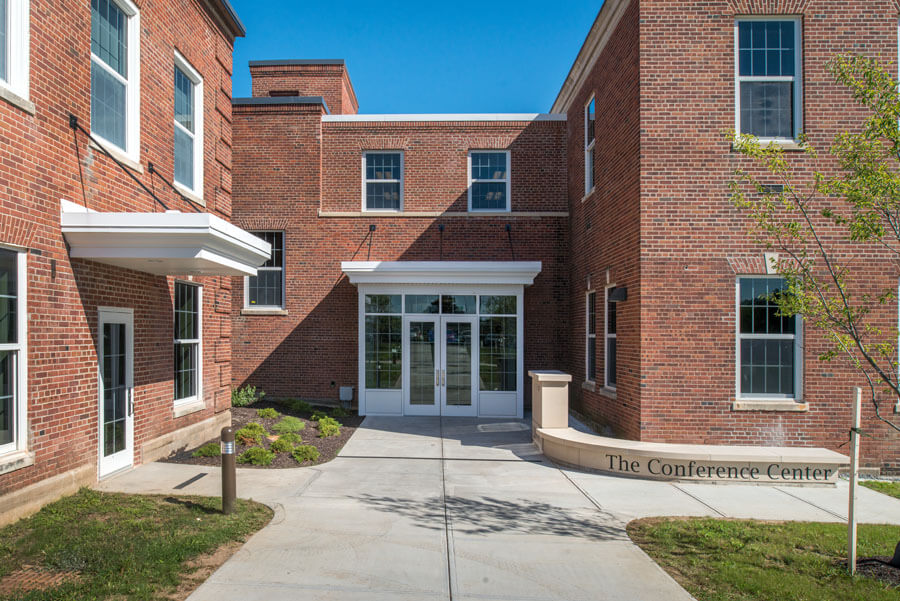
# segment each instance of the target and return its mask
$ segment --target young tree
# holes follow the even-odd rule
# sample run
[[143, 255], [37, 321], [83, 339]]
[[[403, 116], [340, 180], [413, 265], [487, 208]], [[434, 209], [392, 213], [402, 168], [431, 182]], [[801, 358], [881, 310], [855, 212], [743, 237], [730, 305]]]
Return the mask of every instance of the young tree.
[[[884, 326], [885, 306], [893, 306], [896, 315], [896, 285], [874, 290], [869, 279], [872, 256], [900, 259], [900, 99], [896, 81], [877, 60], [856, 56], [837, 56], [827, 66], [837, 81], [847, 87], [865, 115], [858, 131], [838, 134], [828, 152], [833, 158], [826, 170], [815, 168], [812, 175], [798, 175], [779, 144], [764, 145], [753, 137], [734, 134], [730, 136], [736, 150], [755, 162], [755, 174], [743, 169], [737, 170], [731, 185], [732, 201], [749, 216], [753, 238], [777, 255], [774, 267], [785, 280], [787, 292], [774, 298], [782, 315], [802, 314], [807, 323], [823, 332], [830, 347], [819, 358], [828, 361], [841, 357], [865, 377], [876, 418], [900, 432], [900, 425], [887, 416], [899, 400], [897, 328]], [[808, 161], [818, 168], [822, 160], [806, 138], [801, 141]], [[885, 274], [893, 271], [892, 261], [881, 259]]]

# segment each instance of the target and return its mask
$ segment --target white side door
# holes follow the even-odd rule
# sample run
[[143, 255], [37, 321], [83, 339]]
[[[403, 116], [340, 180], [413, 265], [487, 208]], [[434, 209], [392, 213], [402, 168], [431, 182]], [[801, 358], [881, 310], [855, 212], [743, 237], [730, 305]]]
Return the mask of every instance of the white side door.
[[133, 422], [133, 361], [134, 339], [133, 314], [132, 309], [100, 308], [98, 319], [98, 338], [99, 454], [99, 477], [133, 466]]

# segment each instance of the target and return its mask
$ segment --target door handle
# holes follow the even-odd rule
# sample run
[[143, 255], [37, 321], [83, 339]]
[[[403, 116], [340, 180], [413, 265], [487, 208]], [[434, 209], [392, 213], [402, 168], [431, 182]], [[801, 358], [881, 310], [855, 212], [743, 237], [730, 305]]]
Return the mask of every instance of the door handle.
[[436, 368], [435, 373], [435, 386], [439, 387], [441, 384], [441, 375], [440, 377], [441, 370]]
[[446, 387], [446, 370], [441, 369], [442, 377], [442, 386]]
[[129, 417], [133, 415], [133, 389], [127, 389], [126, 393], [128, 398], [128, 415]]

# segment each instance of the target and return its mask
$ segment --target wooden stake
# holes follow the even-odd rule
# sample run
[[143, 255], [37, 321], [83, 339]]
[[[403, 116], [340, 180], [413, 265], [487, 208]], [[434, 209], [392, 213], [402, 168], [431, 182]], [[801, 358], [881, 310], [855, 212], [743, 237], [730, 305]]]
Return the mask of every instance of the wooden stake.
[[859, 436], [861, 401], [862, 389], [856, 386], [852, 415], [852, 425], [850, 441], [850, 476], [848, 522], [848, 565], [851, 576], [856, 573], [857, 548], [857, 524], [855, 511], [856, 491], [858, 476], [859, 442]]

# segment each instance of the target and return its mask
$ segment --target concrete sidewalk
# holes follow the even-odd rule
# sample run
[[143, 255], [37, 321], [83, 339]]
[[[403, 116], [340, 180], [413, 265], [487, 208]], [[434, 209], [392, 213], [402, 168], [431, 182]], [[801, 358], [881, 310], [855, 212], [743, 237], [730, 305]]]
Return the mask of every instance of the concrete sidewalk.
[[[686, 600], [692, 598], [626, 537], [625, 524], [636, 517], [667, 515], [720, 516], [794, 520], [841, 521], [846, 511], [846, 483], [834, 488], [769, 487], [744, 485], [678, 484], [627, 479], [560, 468], [544, 460], [530, 442], [530, 424], [524, 421], [457, 418], [371, 418], [367, 418], [334, 461], [317, 467], [286, 470], [239, 470], [238, 494], [274, 506], [276, 516], [189, 598], [194, 601], [239, 597], [247, 601], [278, 599], [330, 600], [443, 599], [516, 600]], [[126, 492], [216, 495], [220, 492], [219, 470], [195, 466], [154, 463], [103, 482], [99, 488]], [[861, 488], [859, 497], [860, 521], [900, 524], [900, 501]]]

